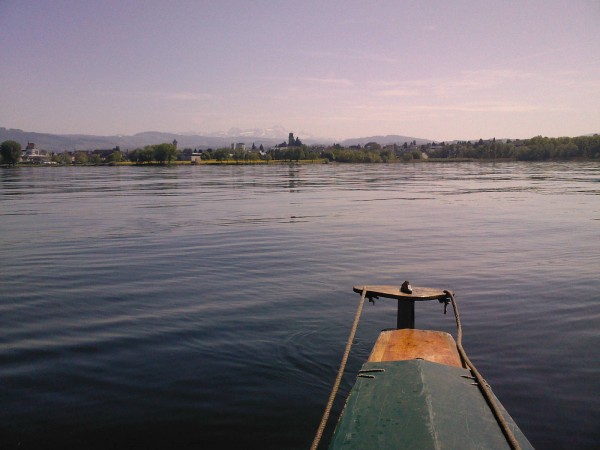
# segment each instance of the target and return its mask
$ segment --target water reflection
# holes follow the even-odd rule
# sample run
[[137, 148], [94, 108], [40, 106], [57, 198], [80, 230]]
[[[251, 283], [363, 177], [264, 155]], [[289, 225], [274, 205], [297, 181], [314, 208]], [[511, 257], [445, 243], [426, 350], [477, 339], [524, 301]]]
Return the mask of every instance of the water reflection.
[[288, 175], [288, 186], [289, 192], [296, 192], [299, 185], [300, 180], [299, 178], [300, 166], [298, 165], [291, 165], [289, 166]]

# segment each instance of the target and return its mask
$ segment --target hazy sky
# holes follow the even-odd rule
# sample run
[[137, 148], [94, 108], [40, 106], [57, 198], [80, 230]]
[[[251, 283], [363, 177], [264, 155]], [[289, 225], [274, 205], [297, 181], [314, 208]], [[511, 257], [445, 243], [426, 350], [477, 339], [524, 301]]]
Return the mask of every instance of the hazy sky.
[[279, 125], [301, 137], [309, 135], [339, 139], [384, 134], [396, 134], [440, 140], [488, 138], [525, 138], [537, 135], [570, 136], [600, 132], [600, 0], [532, 1], [481, 1], [249, 0], [181, 1], [147, 0], [60, 1], [0, 0], [0, 126], [49, 133], [132, 134], [143, 131], [188, 132], [204, 133], [238, 128], [265, 128]]

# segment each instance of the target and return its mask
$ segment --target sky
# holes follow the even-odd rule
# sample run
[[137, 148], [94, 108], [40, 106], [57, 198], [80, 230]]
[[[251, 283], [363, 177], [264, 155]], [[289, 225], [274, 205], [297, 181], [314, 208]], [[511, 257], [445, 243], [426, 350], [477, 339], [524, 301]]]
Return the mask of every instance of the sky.
[[0, 126], [44, 133], [114, 135], [153, 131], [204, 134], [221, 131], [280, 126], [296, 135], [340, 139], [393, 134], [436, 140], [575, 136], [600, 132], [600, 0], [493, 1], [329, 0], [238, 0], [192, 1], [136, 0], [66, 1], [0, 0]]

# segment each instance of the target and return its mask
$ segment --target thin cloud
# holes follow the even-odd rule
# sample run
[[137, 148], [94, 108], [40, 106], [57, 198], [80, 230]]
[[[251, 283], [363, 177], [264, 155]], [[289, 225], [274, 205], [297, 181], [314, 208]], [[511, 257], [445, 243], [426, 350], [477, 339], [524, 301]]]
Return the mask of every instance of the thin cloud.
[[208, 94], [203, 94], [184, 92], [179, 92], [177, 93], [162, 93], [162, 97], [168, 100], [194, 101], [206, 100], [212, 97]]
[[384, 56], [382, 55], [367, 55], [359, 58], [365, 60], [370, 60], [375, 62], [386, 63], [395, 64], [399, 62], [398, 58]]
[[353, 52], [336, 52], [312, 50], [304, 53], [309, 57], [331, 60], [334, 59], [345, 60], [347, 59], [352, 60], [369, 61], [383, 63], [395, 64], [399, 62], [398, 58], [375, 53]]
[[463, 72], [463, 80], [469, 82], [485, 85], [502, 83], [508, 81], [523, 80], [532, 79], [535, 75], [531, 72], [527, 72], [511, 69], [484, 69], [480, 70], [468, 71]]
[[486, 103], [468, 103], [448, 105], [422, 105], [411, 107], [417, 110], [426, 111], [444, 111], [467, 112], [528, 112], [539, 111], [541, 107], [525, 103], [501, 102], [488, 102]]
[[326, 85], [334, 85], [344, 87], [349, 87], [354, 86], [354, 82], [350, 79], [333, 76], [319, 77], [280, 77], [266, 76], [261, 79], [271, 82], [285, 82], [284, 88], [297, 90], [299, 89], [298, 84], [304, 83]]
[[300, 79], [300, 80], [309, 82], [314, 83], [331, 85], [344, 86], [349, 87], [354, 85], [353, 81], [343, 78], [339, 78], [331, 77], [325, 78], [309, 77], [305, 77]]
[[403, 89], [391, 89], [387, 90], [381, 91], [377, 94], [384, 97], [412, 97], [420, 95], [420, 92], [416, 91], [417, 90]]
[[103, 91], [98, 91], [98, 94], [104, 96], [110, 96], [143, 99], [157, 99], [181, 101], [200, 101], [212, 98], [211, 94], [207, 94], [188, 92], [171, 92], [149, 91], [129, 91], [125, 92], [121, 91], [110, 91], [107, 90]]
[[425, 96], [434, 95], [440, 97], [447, 97], [463, 96], [475, 91], [483, 91], [495, 89], [503, 84], [532, 79], [534, 75], [530, 73], [513, 70], [478, 70], [476, 71], [465, 71], [453, 78], [436, 78], [420, 80], [410, 80], [399, 82], [382, 81], [375, 83], [376, 95], [384, 97], [396, 97]]

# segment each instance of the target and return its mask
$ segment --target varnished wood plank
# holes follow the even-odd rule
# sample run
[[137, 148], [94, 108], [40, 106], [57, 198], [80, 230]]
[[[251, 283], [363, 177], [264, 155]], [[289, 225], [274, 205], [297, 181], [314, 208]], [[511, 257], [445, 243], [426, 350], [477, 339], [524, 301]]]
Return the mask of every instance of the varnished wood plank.
[[[446, 298], [448, 296], [442, 290], [424, 287], [412, 287], [413, 292], [411, 294], [407, 294], [400, 291], [400, 286], [379, 285], [367, 286], [367, 297], [371, 296], [418, 301], [425, 300], [441, 300]], [[354, 286], [353, 288], [354, 292], [362, 293], [364, 286]]]
[[423, 330], [407, 329], [402, 329], [398, 330], [389, 330], [381, 332], [368, 360], [370, 362], [398, 361], [403, 360], [423, 359], [429, 361], [456, 367], [463, 367], [461, 359], [457, 350], [455, 341], [451, 335], [444, 332]]

